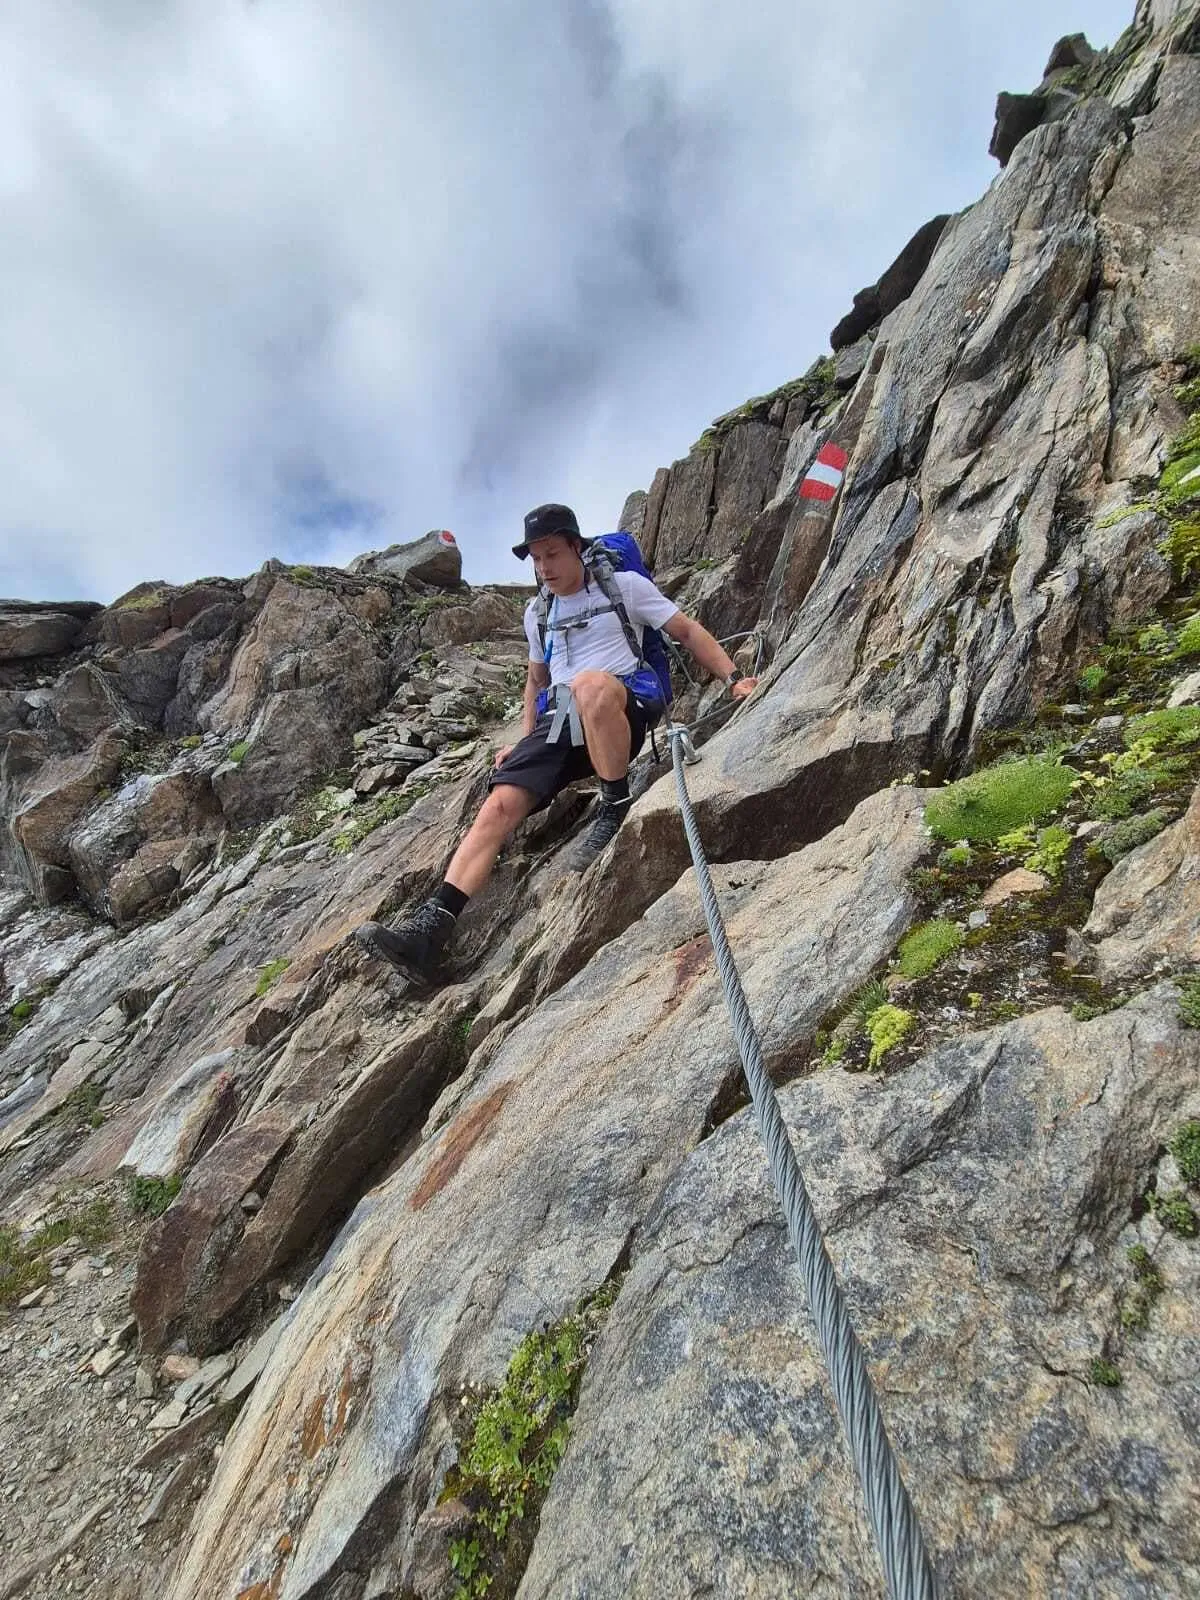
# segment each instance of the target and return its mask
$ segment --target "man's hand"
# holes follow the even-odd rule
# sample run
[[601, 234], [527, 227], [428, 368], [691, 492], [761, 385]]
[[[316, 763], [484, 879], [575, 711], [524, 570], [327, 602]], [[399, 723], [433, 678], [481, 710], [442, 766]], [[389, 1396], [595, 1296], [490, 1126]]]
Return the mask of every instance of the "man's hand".
[[499, 768], [512, 752], [515, 747], [511, 745], [502, 747], [497, 752], [494, 759], [494, 767]]
[[735, 700], [740, 700], [749, 696], [756, 688], [759, 681], [757, 677], [743, 677], [730, 686], [730, 695]]

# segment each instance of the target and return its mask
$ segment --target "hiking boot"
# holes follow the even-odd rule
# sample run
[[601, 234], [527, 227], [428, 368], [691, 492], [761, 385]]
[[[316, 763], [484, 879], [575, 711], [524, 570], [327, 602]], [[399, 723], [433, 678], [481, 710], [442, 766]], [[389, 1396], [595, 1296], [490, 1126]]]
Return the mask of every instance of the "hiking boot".
[[571, 848], [570, 867], [581, 872], [600, 854], [616, 835], [631, 805], [631, 800], [626, 799], [618, 802], [601, 801], [593, 818], [587, 829]]
[[406, 977], [427, 980], [432, 976], [455, 930], [457, 918], [434, 899], [423, 903], [393, 930], [373, 920], [356, 928], [354, 935], [357, 941], [372, 954], [386, 960]]

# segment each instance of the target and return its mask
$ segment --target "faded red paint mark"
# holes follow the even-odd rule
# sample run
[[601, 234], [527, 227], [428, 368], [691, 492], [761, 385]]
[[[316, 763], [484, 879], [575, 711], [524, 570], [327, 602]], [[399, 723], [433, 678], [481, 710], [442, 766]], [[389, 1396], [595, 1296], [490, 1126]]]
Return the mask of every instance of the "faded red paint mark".
[[431, 1164], [414, 1192], [411, 1201], [412, 1209], [419, 1211], [444, 1188], [459, 1170], [470, 1153], [495, 1120], [516, 1085], [510, 1081], [501, 1085], [451, 1123], [444, 1136], [441, 1150]]
[[259, 1582], [239, 1592], [235, 1600], [276, 1600], [280, 1590], [287, 1559], [294, 1547], [294, 1542], [290, 1534], [284, 1534], [277, 1542], [275, 1548], [276, 1564], [270, 1578]]
[[352, 1409], [366, 1382], [365, 1374], [355, 1374], [348, 1357], [344, 1363], [331, 1416], [327, 1419], [327, 1413], [332, 1396], [325, 1393], [318, 1394], [306, 1409], [301, 1427], [301, 1449], [307, 1459], [312, 1460], [322, 1448], [338, 1440], [344, 1431]]

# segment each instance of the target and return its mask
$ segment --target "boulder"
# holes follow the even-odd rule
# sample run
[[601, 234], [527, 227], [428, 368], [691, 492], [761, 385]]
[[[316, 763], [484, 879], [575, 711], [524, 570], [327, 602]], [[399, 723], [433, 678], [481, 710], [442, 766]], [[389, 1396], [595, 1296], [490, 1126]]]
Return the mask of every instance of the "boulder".
[[359, 612], [372, 603], [367, 595], [342, 596], [320, 587], [310, 587], [276, 576], [259, 614], [236, 648], [226, 683], [197, 712], [200, 725], [246, 746], [239, 761], [227, 763], [214, 773], [212, 781], [225, 815], [235, 827], [279, 813], [351, 751], [353, 733], [384, 700], [388, 690], [388, 666], [381, 642]]
[[1176, 971], [1200, 967], [1200, 790], [1198, 786], [1185, 815], [1148, 842], [1121, 858], [1097, 889], [1091, 914], [1083, 932], [1097, 943], [1097, 975], [1107, 984], [1126, 983], [1165, 964]]
[[455, 589], [461, 582], [461, 552], [453, 534], [446, 529], [431, 531], [416, 541], [392, 545], [379, 552], [372, 552], [356, 557], [349, 565], [348, 570], [357, 574], [377, 574], [405, 580], [413, 580], [439, 588]]
[[64, 654], [73, 648], [83, 631], [84, 621], [79, 617], [57, 610], [9, 610], [0, 603], [0, 662], [24, 660]]
[[98, 793], [113, 784], [127, 746], [112, 732], [103, 732], [81, 755], [47, 760], [25, 786], [11, 815], [10, 831], [20, 851], [23, 879], [42, 904], [64, 897], [73, 882], [69, 874], [71, 830], [94, 802]]

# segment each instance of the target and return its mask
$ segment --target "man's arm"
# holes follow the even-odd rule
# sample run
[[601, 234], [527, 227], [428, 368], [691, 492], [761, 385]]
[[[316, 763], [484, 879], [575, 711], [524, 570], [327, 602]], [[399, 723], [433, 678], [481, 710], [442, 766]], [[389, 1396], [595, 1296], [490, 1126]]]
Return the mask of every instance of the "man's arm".
[[[695, 620], [679, 611], [664, 626], [664, 631], [674, 640], [687, 649], [712, 676], [725, 680], [736, 670], [735, 663], [711, 633]], [[729, 687], [732, 698], [739, 699], [752, 693], [758, 682], [757, 678], [743, 678]]]

